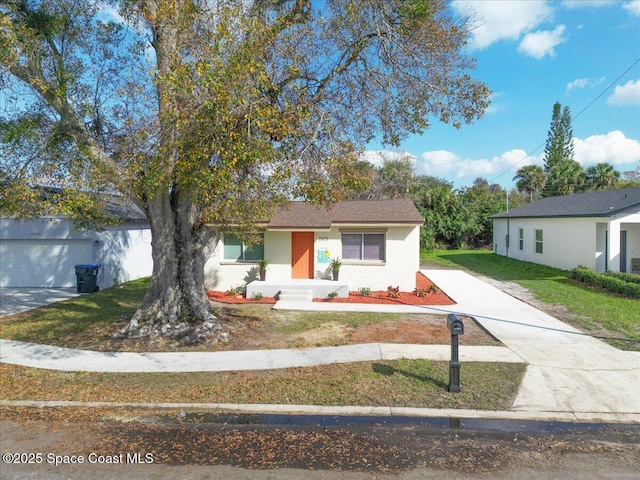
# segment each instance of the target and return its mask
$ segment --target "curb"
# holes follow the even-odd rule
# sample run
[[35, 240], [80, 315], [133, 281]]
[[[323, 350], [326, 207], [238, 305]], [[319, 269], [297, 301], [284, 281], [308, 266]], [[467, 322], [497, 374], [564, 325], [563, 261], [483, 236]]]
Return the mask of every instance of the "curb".
[[0, 400], [0, 407], [63, 408], [132, 408], [170, 410], [206, 411], [213, 413], [238, 413], [300, 415], [357, 416], [433, 418], [511, 420], [545, 421], [554, 422], [589, 423], [640, 424], [640, 413], [580, 412], [526, 411], [497, 411], [458, 409], [439, 409], [404, 407], [343, 406], [294, 405], [272, 404], [236, 404], [214, 403], [159, 403], [137, 402], [93, 402], [71, 401]]

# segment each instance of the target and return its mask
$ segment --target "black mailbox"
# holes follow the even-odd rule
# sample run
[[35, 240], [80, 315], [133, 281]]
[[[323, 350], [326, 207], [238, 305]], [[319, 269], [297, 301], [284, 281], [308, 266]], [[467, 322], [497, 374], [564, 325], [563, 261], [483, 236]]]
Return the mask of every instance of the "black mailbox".
[[456, 314], [452, 313], [447, 316], [447, 326], [451, 334], [451, 354], [450, 369], [448, 391], [451, 392], [461, 392], [460, 379], [460, 365], [458, 352], [459, 346], [459, 341], [458, 336], [464, 334], [464, 326], [462, 321], [458, 318]]
[[462, 321], [456, 315], [452, 313], [447, 316], [447, 326], [450, 331], [452, 335], [460, 335], [464, 334], [464, 326]]

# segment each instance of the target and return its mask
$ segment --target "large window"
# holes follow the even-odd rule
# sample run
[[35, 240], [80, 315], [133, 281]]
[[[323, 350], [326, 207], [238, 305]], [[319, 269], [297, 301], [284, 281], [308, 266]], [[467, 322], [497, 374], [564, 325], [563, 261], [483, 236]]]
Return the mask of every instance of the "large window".
[[244, 243], [240, 237], [236, 234], [226, 233], [224, 236], [224, 260], [243, 261], [257, 261], [264, 258], [264, 234], [259, 234], [258, 240], [254, 243], [250, 244]]
[[535, 252], [539, 254], [543, 254], [543, 230], [539, 229], [535, 229]]
[[357, 233], [342, 233], [342, 258], [345, 260], [358, 260], [381, 261], [385, 260], [385, 233]]
[[524, 246], [524, 230], [523, 228], [519, 228], [519, 250], [522, 251]]

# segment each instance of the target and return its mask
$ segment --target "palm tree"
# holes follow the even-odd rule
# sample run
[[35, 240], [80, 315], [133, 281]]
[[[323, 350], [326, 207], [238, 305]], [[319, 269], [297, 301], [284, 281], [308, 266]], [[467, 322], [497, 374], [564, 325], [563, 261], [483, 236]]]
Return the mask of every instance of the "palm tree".
[[585, 182], [585, 174], [580, 164], [576, 161], [568, 158], [564, 158], [551, 168], [549, 175], [547, 184], [545, 188], [545, 196], [568, 195], [583, 189]]
[[607, 163], [599, 163], [595, 166], [593, 166], [586, 169], [586, 175], [587, 185], [594, 190], [608, 189], [615, 188], [620, 178], [620, 173], [611, 165]]
[[529, 194], [529, 202], [533, 201], [534, 197], [538, 198], [544, 187], [547, 180], [547, 176], [541, 167], [533, 165], [529, 165], [519, 169], [516, 173], [516, 175], [512, 180], [517, 180], [516, 187], [519, 193]]

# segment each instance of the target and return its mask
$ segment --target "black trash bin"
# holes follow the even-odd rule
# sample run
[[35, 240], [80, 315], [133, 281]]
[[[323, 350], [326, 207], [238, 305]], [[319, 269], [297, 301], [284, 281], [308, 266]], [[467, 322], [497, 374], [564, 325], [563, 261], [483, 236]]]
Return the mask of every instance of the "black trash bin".
[[77, 281], [77, 293], [91, 293], [96, 292], [100, 289], [97, 285], [97, 277], [100, 266], [100, 264], [82, 264], [80, 265], [75, 265]]

